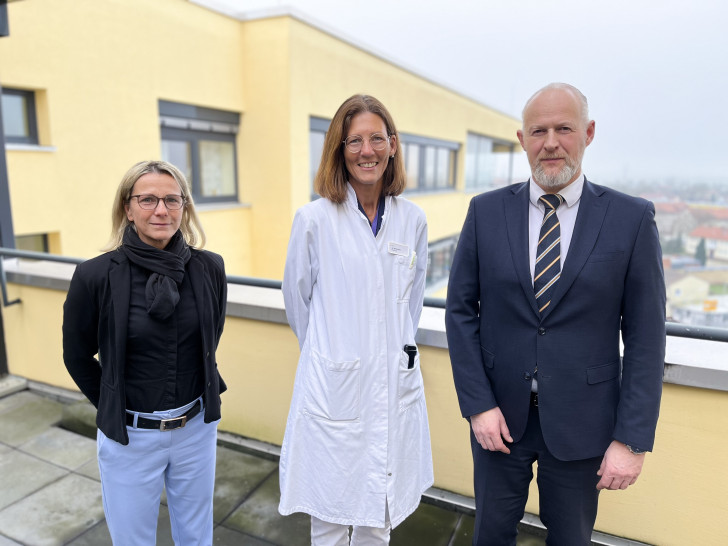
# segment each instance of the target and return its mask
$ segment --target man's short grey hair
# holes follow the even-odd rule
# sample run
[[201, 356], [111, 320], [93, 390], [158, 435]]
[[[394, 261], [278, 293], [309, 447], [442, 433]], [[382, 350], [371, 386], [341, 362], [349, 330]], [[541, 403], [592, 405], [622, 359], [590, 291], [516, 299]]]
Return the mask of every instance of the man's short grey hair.
[[544, 91], [554, 89], [565, 89], [569, 91], [577, 97], [581, 104], [582, 120], [586, 126], [590, 121], [589, 116], [587, 99], [581, 91], [572, 85], [565, 83], [555, 82], [549, 84], [535, 92], [527, 101], [522, 111], [522, 121], [525, 117], [525, 111], [531, 103], [538, 95]]

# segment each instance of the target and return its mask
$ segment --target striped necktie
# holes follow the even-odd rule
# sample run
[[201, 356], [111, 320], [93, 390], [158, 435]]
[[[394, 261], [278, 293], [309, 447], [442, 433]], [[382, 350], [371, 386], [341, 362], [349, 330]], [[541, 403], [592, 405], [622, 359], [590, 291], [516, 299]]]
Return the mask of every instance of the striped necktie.
[[544, 194], [539, 199], [545, 206], [544, 218], [541, 226], [537, 248], [537, 254], [534, 275], [534, 288], [539, 312], [543, 313], [550, 303], [553, 290], [560, 276], [560, 244], [561, 238], [559, 221], [556, 210], [563, 201], [563, 197], [558, 194]]

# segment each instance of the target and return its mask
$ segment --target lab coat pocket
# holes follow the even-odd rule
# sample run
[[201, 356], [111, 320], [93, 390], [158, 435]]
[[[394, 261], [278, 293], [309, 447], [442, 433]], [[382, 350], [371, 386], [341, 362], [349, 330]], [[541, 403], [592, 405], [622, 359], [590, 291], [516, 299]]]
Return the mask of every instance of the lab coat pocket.
[[399, 410], [403, 411], [416, 402], [422, 397], [423, 389], [423, 382], [420, 369], [420, 360], [419, 351], [414, 358], [414, 366], [408, 369], [409, 357], [407, 353], [403, 352], [400, 357], [399, 370], [398, 398], [399, 402]]
[[416, 270], [416, 251], [411, 251], [408, 256], [396, 256], [395, 264], [397, 283], [397, 299], [398, 303], [409, 302], [411, 292], [414, 282]]
[[306, 391], [306, 412], [311, 416], [334, 420], [353, 420], [359, 418], [360, 406], [360, 359], [345, 361], [332, 361], [312, 350], [311, 372], [308, 376], [309, 381]]

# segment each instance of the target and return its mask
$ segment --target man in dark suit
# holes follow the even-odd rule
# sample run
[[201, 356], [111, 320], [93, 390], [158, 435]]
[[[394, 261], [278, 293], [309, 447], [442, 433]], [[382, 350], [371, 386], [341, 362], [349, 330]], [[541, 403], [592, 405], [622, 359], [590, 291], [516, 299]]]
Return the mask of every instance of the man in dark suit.
[[[470, 421], [476, 507], [474, 545], [515, 545], [517, 524], [524, 514], [533, 462], [537, 461], [541, 520], [548, 529], [547, 545], [588, 545], [596, 517], [599, 489], [627, 489], [640, 474], [646, 451], [652, 450], [661, 394], [665, 341], [665, 288], [653, 204], [589, 182], [581, 172], [582, 155], [595, 136], [595, 122], [589, 119], [586, 97], [568, 84], [550, 84], [531, 97], [523, 110], [523, 128], [517, 133], [533, 171], [529, 181], [477, 195], [471, 202], [453, 262], [448, 289], [446, 323], [451, 362], [462, 415]], [[620, 333], [624, 348], [620, 360]]]

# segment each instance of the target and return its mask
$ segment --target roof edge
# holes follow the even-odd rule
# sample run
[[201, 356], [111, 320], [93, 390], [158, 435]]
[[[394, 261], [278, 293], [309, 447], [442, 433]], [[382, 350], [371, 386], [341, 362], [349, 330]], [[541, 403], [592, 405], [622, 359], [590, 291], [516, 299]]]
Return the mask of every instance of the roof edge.
[[214, 0], [188, 0], [189, 2], [199, 6], [243, 22], [288, 16], [329, 35], [351, 46], [361, 50], [428, 82], [460, 96], [481, 106], [515, 121], [521, 122], [520, 118], [507, 113], [490, 105], [462, 90], [440, 81], [434, 76], [426, 74], [415, 68], [378, 50], [370, 45], [355, 40], [345, 35], [337, 29], [309, 15], [290, 5], [284, 5], [254, 10], [238, 10], [219, 4]]

